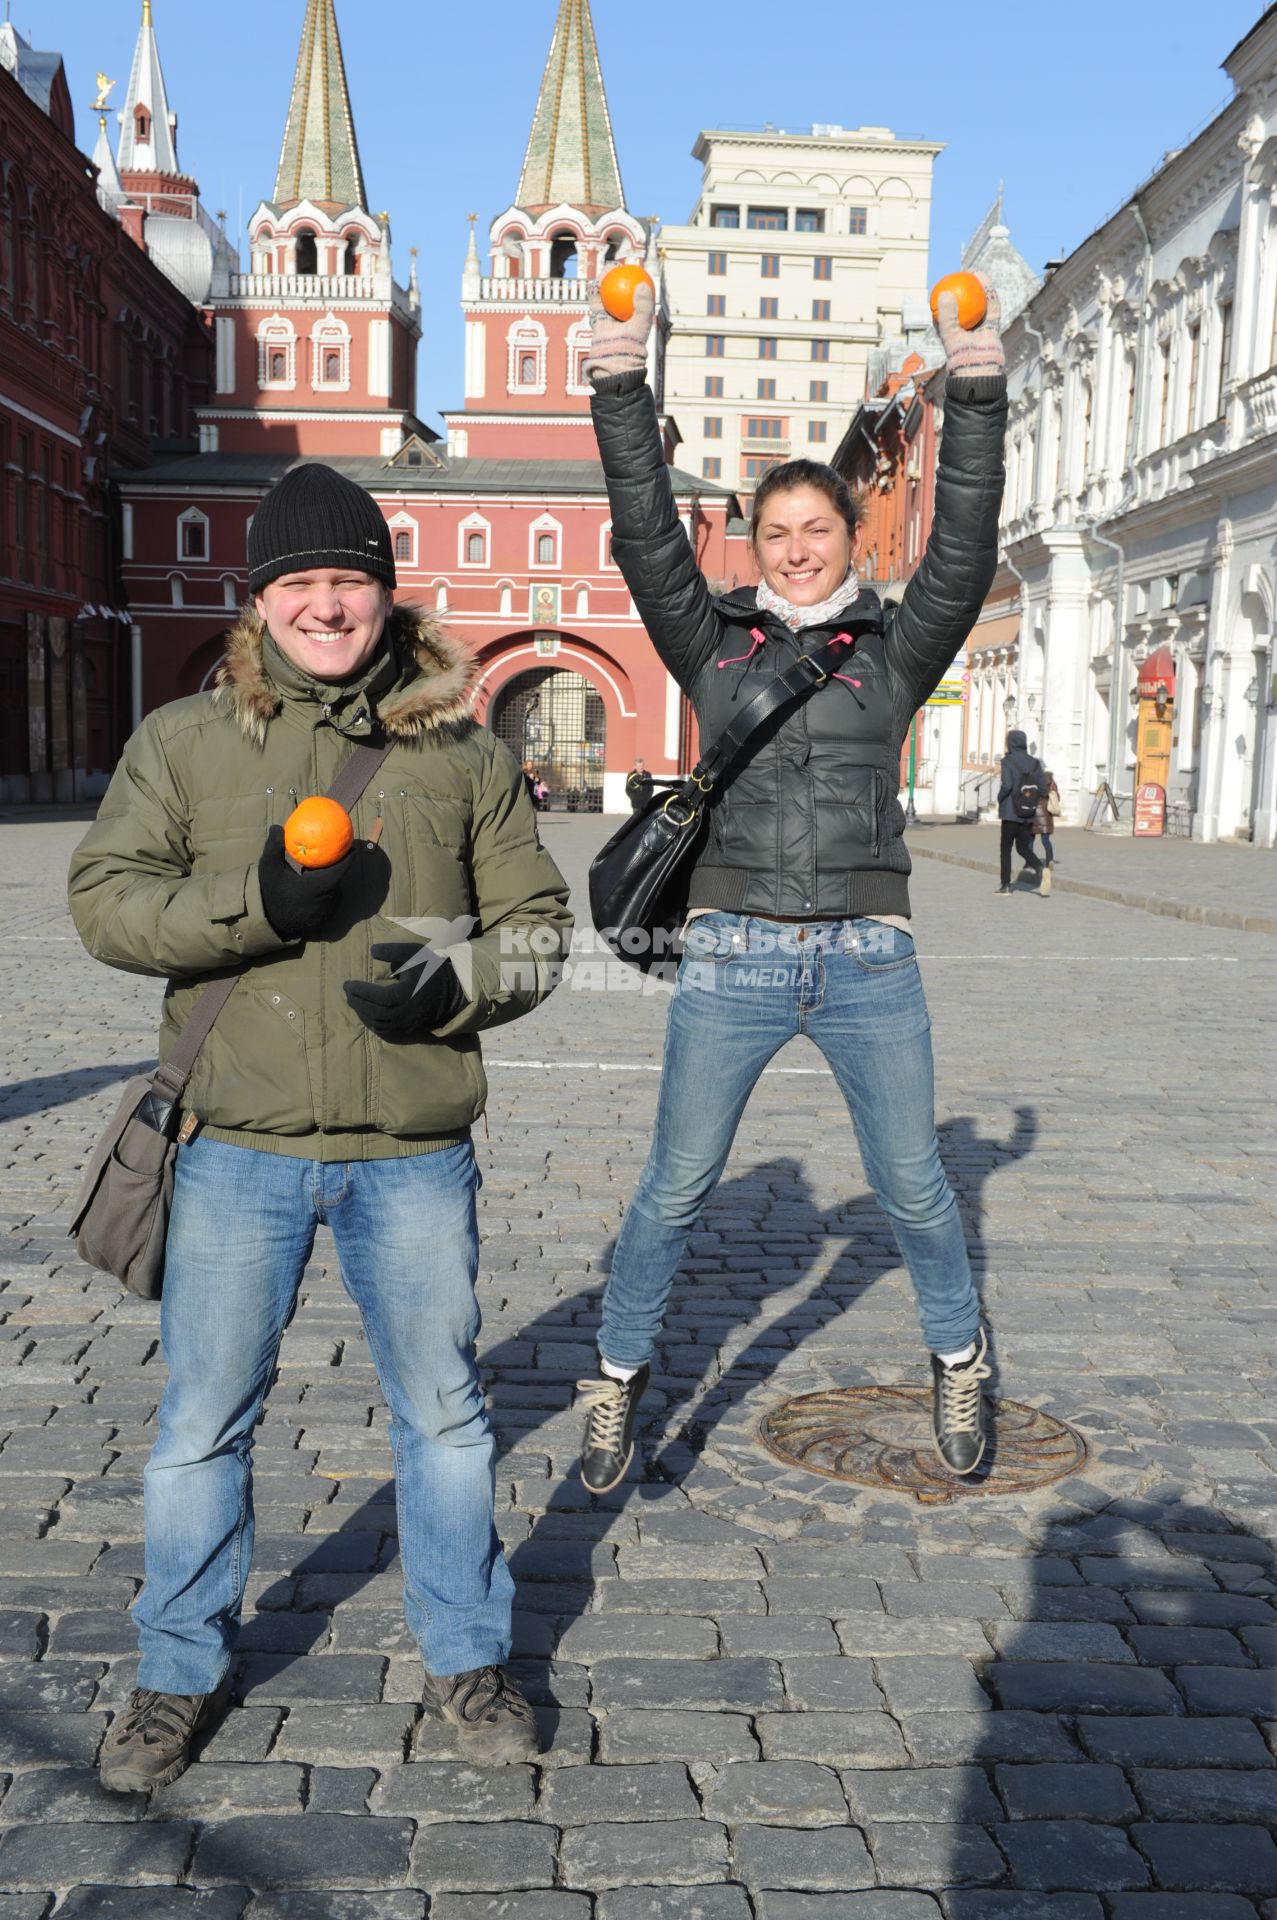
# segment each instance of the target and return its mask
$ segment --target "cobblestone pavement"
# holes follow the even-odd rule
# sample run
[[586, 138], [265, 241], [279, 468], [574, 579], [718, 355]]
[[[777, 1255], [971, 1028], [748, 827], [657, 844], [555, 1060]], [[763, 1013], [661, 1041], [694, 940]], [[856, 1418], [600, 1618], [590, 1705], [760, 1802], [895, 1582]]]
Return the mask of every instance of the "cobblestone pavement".
[[[1175, 837], [1135, 840], [1128, 825], [1122, 830], [1089, 832], [1079, 828], [1059, 828], [1052, 839], [1058, 865], [1054, 877], [1056, 891], [1083, 894], [1207, 924], [1277, 935], [1277, 853], [1237, 842], [1206, 845]], [[970, 866], [995, 875], [999, 872], [999, 824], [940, 823], [918, 827], [911, 843], [916, 858]]]
[[[622, 970], [610, 992], [589, 960], [540, 1015], [490, 1038], [491, 1141], [483, 1141], [483, 1360], [502, 1443], [498, 1514], [519, 1586], [518, 1656], [551, 1744], [542, 1764], [482, 1772], [458, 1763], [438, 1722], [422, 1718], [420, 1668], [403, 1628], [384, 1419], [368, 1354], [325, 1242], [318, 1246], [257, 1444], [258, 1550], [242, 1637], [238, 1705], [183, 1779], [149, 1803], [99, 1792], [92, 1762], [134, 1670], [129, 1608], [141, 1576], [140, 1479], [163, 1377], [155, 1312], [74, 1263], [64, 1236], [68, 1194], [121, 1076], [151, 1056], [158, 986], [101, 970], [81, 953], [61, 903], [75, 822], [2, 825], [5, 1088], [0, 1096], [0, 1886], [0, 1920], [182, 1920], [939, 1920], [1277, 1920], [1277, 1631], [1271, 1547], [1277, 1528], [1271, 942], [1074, 897], [999, 901], [983, 873], [920, 861], [914, 907], [936, 1034], [941, 1132], [998, 1341], [1002, 1390], [1073, 1421], [1093, 1450], [1084, 1472], [1028, 1499], [967, 1498], [935, 1509], [788, 1471], [756, 1445], [750, 1424], [764, 1406], [817, 1387], [922, 1377], [911, 1299], [828, 1074], [801, 1042], [764, 1078], [676, 1290], [636, 1477], [599, 1505], [574, 1476], [573, 1380], [588, 1369], [607, 1252], [646, 1151], [664, 1006]], [[545, 839], [579, 882], [599, 821], [549, 820]]]

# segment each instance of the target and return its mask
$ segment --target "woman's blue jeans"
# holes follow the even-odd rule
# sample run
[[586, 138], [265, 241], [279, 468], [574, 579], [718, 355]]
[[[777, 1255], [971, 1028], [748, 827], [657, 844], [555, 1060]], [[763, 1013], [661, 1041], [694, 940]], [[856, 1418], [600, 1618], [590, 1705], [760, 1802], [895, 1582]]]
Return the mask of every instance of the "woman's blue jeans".
[[638, 1367], [653, 1354], [673, 1278], [693, 1226], [719, 1181], [749, 1095], [772, 1057], [795, 1035], [806, 1034], [825, 1056], [850, 1109], [866, 1175], [893, 1229], [914, 1286], [925, 1343], [934, 1351], [957, 1351], [973, 1339], [980, 1319], [960, 1216], [939, 1156], [935, 1130], [930, 1024], [911, 936], [866, 918], [798, 926], [716, 912], [691, 922], [669, 1015], [652, 1150], [619, 1235], [605, 1293], [599, 1343], [603, 1356], [621, 1366]]
[[[158, 1416], [158, 1436], [145, 1473], [145, 1586], [135, 1608], [141, 1643], [140, 1687], [196, 1695], [215, 1689], [229, 1665], [253, 1550], [251, 1456], [254, 1432], [320, 1221], [332, 1227], [347, 1291], [357, 1306], [389, 1411], [407, 1621], [430, 1672], [445, 1675], [504, 1660], [509, 1655], [513, 1585], [494, 1528], [494, 1440], [475, 1363], [478, 1171], [470, 1144], [404, 1158], [330, 1165], [200, 1138], [179, 1150], [160, 1319], [168, 1379]], [[297, 1536], [298, 1564], [305, 1566], [306, 1535]]]

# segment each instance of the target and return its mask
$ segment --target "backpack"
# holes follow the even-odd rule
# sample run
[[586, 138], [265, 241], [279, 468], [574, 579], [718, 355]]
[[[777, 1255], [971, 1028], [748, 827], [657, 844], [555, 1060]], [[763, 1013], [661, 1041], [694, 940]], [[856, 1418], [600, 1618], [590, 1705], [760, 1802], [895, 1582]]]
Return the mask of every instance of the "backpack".
[[1015, 791], [1015, 803], [1017, 814], [1022, 821], [1029, 822], [1036, 820], [1042, 790], [1036, 782], [1029, 781], [1021, 784]]

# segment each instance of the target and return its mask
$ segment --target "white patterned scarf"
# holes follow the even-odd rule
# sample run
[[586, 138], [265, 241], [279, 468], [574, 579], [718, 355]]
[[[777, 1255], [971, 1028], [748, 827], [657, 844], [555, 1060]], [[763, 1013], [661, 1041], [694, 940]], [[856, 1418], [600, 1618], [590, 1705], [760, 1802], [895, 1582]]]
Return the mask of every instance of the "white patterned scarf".
[[799, 607], [780, 595], [764, 581], [758, 583], [756, 603], [759, 609], [773, 614], [794, 631], [836, 620], [859, 596], [860, 584], [854, 565], [849, 565], [845, 579], [832, 595], [819, 604]]

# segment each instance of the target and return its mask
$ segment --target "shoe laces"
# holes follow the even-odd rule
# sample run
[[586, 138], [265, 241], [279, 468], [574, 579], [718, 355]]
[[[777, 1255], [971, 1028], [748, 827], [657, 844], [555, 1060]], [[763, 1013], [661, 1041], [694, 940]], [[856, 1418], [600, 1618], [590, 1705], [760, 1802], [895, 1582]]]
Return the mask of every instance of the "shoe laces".
[[940, 1382], [942, 1424], [946, 1433], [978, 1431], [981, 1396], [984, 1383], [992, 1377], [992, 1370], [985, 1362], [988, 1349], [987, 1338], [981, 1330], [977, 1351], [969, 1360], [950, 1367], [942, 1365]]
[[578, 1381], [577, 1389], [590, 1408], [585, 1448], [615, 1452], [620, 1449], [629, 1402], [629, 1383], [605, 1376]]
[[518, 1684], [498, 1665], [494, 1664], [460, 1675], [451, 1693], [450, 1702], [460, 1718], [473, 1725], [494, 1718], [504, 1709], [521, 1721], [531, 1722], [533, 1718], [531, 1707]]
[[159, 1745], [175, 1739], [184, 1739], [190, 1734], [202, 1696], [180, 1696], [152, 1690], [134, 1690], [121, 1727], [123, 1733], [140, 1736], [145, 1745]]

